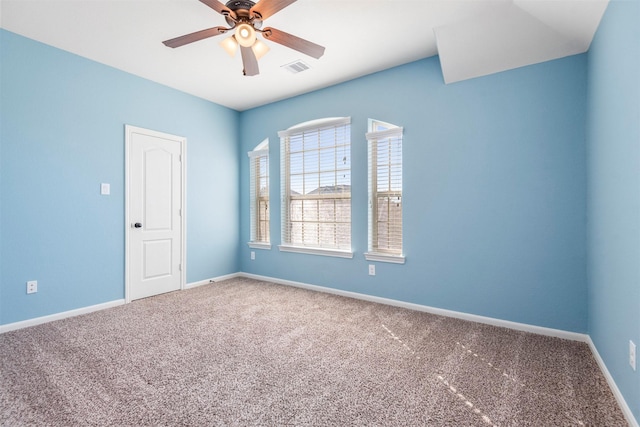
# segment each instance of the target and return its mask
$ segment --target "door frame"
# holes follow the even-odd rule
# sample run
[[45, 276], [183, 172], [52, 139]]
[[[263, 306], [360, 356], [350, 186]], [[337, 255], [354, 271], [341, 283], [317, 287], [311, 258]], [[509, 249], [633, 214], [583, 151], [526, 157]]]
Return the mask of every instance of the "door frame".
[[130, 153], [132, 134], [139, 133], [154, 137], [172, 140], [180, 143], [180, 172], [181, 180], [180, 215], [181, 238], [180, 245], [180, 290], [184, 290], [186, 283], [186, 151], [187, 141], [185, 137], [178, 136], [148, 129], [125, 124], [125, 302], [130, 304], [131, 300], [130, 288], [131, 284], [130, 275], [130, 255], [129, 251], [130, 233], [133, 226], [130, 217]]

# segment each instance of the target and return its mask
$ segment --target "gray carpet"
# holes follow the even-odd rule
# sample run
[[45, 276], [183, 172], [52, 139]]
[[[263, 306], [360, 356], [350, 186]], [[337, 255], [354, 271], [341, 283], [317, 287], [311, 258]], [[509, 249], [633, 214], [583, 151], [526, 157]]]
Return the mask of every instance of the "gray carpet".
[[627, 426], [624, 417], [586, 344], [531, 334], [248, 279], [231, 280], [137, 301], [127, 305], [7, 333], [0, 335], [0, 424], [4, 426], [143, 426], [538, 426]]

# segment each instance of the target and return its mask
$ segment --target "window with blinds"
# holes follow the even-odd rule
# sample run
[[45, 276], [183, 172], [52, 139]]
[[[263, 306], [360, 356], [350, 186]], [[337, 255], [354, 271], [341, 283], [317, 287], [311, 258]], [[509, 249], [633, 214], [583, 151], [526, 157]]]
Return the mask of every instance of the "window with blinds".
[[281, 250], [347, 257], [352, 257], [351, 246], [351, 166], [350, 143], [350, 117], [318, 120], [301, 124], [278, 133], [281, 139], [282, 241]]
[[403, 128], [379, 121], [370, 121], [371, 132], [366, 134], [368, 145], [369, 226], [369, 251], [364, 255], [368, 260], [404, 263], [403, 246], [402, 207], [403, 203], [402, 182], [402, 146]]
[[268, 139], [266, 139], [252, 151], [248, 153], [250, 164], [250, 240], [249, 245], [253, 247], [270, 247], [269, 196], [269, 162]]

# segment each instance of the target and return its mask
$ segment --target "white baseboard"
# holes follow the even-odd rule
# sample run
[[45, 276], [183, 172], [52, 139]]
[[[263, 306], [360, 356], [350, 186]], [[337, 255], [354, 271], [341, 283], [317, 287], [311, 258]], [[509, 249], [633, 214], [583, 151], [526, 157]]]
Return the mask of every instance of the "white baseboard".
[[607, 381], [630, 427], [640, 427], [631, 410], [610, 373], [606, 366], [590, 336], [589, 336], [587, 342], [596, 361]]
[[3, 325], [0, 325], [0, 333], [2, 333], [50, 322], [93, 312], [121, 305], [125, 303], [125, 299], [118, 299], [110, 302], [89, 306], [45, 316], [30, 319], [26, 320]]
[[[125, 299], [121, 299], [95, 305], [89, 306], [45, 316], [25, 320], [4, 325], [0, 325], [0, 334], [11, 331], [37, 325], [57, 320], [89, 313], [125, 304]], [[221, 276], [192, 283], [185, 285], [185, 289], [187, 289], [211, 283], [234, 278], [239, 276], [239, 272]]]
[[[598, 365], [606, 379], [630, 427], [640, 427], [631, 410], [602, 359], [589, 335], [492, 318], [390, 299], [315, 285], [248, 273], [239, 272], [187, 284], [184, 289], [191, 288], [238, 277], [243, 277], [322, 292], [419, 311], [512, 329], [587, 343]], [[125, 300], [122, 299], [104, 303], [8, 324], [0, 325], [0, 334], [11, 331], [93, 312], [125, 304]]]
[[189, 289], [200, 286], [205, 285], [212, 283], [235, 278], [241, 276], [241, 273], [231, 273], [233, 274], [229, 274], [199, 281], [186, 284], [184, 289]]
[[240, 273], [239, 276], [291, 286], [374, 302], [450, 317], [512, 329], [581, 342], [588, 344], [620, 407], [630, 427], [640, 427], [614, 380], [597, 350], [589, 335], [509, 321], [438, 308], [411, 303], [331, 288], [247, 273]]
[[565, 339], [582, 342], [588, 342], [588, 335], [556, 329], [520, 323], [482, 316], [438, 308], [407, 302], [364, 294], [325, 287], [298, 282], [241, 272], [239, 276], [317, 291], [373, 302], [439, 315], [501, 327]]

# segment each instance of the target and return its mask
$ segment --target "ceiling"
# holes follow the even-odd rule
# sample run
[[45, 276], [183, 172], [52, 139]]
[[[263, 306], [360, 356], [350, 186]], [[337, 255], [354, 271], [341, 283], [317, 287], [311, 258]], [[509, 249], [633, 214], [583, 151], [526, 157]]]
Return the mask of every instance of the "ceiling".
[[[325, 56], [315, 59], [270, 41], [265, 41], [272, 50], [259, 61], [260, 75], [243, 77], [241, 56], [230, 57], [218, 43], [229, 35], [216, 36], [174, 49], [163, 46], [162, 41], [210, 27], [227, 25], [223, 16], [198, 0], [0, 0], [0, 24], [4, 29], [234, 109], [241, 111], [329, 86], [378, 71], [439, 54], [444, 82], [450, 83], [584, 52], [588, 49], [609, 0], [299, 0], [265, 20], [265, 24], [326, 47]], [[310, 67], [295, 75], [282, 66], [300, 60]]]

